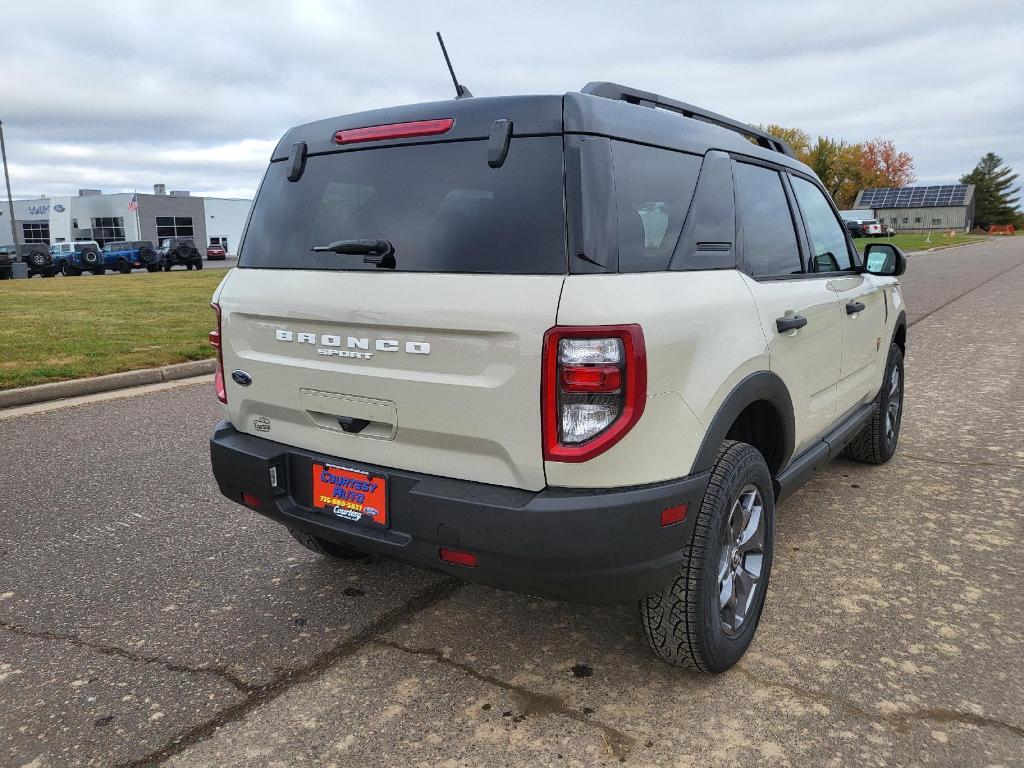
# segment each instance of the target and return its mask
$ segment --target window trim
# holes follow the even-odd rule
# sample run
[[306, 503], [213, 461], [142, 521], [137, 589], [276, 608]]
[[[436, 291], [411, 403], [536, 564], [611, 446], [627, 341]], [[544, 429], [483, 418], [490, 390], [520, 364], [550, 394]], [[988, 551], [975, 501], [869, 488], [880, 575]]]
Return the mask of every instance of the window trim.
[[[817, 277], [814, 273], [806, 273], [807, 246], [795, 219], [794, 208], [795, 203], [785, 178], [784, 167], [756, 158], [730, 153], [733, 164], [733, 191], [735, 207], [737, 252], [736, 268], [757, 282], [806, 279]], [[770, 275], [755, 275], [747, 256], [741, 209], [736, 198], [737, 184], [735, 166], [740, 163], [757, 166], [776, 172], [788, 206], [798, 251], [798, 259], [801, 272], [797, 273]]]
[[847, 276], [861, 273], [859, 254], [856, 249], [851, 236], [830, 196], [820, 182], [804, 173], [789, 171], [787, 175], [791, 174], [810, 183], [822, 193], [843, 233], [845, 238], [848, 254], [852, 265], [850, 269], [824, 272], [817, 270], [817, 263], [812, 255], [813, 249], [813, 241], [808, 224], [795, 192], [791, 187], [793, 198], [800, 216], [801, 226], [805, 234], [808, 247], [806, 261], [807, 270], [809, 274], [831, 277], [840, 276]]

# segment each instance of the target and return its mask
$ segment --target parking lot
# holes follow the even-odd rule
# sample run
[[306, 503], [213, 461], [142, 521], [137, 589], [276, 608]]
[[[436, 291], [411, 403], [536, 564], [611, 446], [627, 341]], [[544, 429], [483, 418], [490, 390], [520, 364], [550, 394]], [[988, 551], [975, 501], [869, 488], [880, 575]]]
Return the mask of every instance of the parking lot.
[[0, 502], [0, 766], [333, 766], [850, 765], [1024, 765], [1024, 632], [1024, 557], [1024, 420], [1019, 401], [1024, 368], [1024, 237], [913, 256], [904, 281], [910, 317], [906, 415], [897, 456], [882, 468], [837, 461], [779, 508], [774, 569], [764, 617], [750, 653], [726, 675], [703, 677], [665, 666], [648, 654], [633, 607], [585, 608], [467, 585], [387, 561], [337, 564], [320, 560], [294, 543], [284, 529], [221, 498], [210, 474], [206, 440], [219, 411], [209, 383], [0, 419], [0, 441], [7, 460]]

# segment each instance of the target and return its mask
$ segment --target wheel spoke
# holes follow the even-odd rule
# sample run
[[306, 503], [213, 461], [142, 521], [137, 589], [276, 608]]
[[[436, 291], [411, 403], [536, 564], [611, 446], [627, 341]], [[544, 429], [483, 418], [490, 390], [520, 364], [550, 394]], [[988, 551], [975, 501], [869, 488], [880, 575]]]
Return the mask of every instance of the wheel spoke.
[[741, 568], [737, 571], [737, 575], [736, 579], [738, 583], [734, 589], [736, 596], [735, 613], [738, 627], [742, 623], [746, 615], [747, 608], [750, 604], [755, 589], [756, 581], [753, 576]]
[[719, 603], [720, 609], [725, 609], [733, 604], [735, 599], [734, 580], [732, 572], [728, 571], [725, 576], [720, 582], [720, 588]]
[[741, 555], [750, 552], [760, 552], [763, 548], [764, 533], [763, 518], [763, 506], [757, 505], [752, 508], [749, 520], [744, 530], [739, 538], [737, 549]]

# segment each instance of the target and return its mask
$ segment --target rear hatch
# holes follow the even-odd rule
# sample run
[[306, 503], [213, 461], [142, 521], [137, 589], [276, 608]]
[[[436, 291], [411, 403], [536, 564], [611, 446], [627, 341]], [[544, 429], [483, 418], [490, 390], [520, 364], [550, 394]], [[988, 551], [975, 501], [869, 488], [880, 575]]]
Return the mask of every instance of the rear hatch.
[[[514, 134], [501, 167], [488, 165], [488, 133], [494, 119], [513, 118], [498, 100], [479, 100], [472, 114], [455, 115], [460, 128], [425, 141], [406, 138], [341, 145], [319, 141], [320, 131], [311, 131], [304, 165], [295, 152], [276, 152], [256, 200], [241, 249], [239, 267], [228, 275], [219, 291], [228, 415], [237, 430], [356, 462], [535, 490], [544, 486], [540, 399], [543, 332], [555, 324], [559, 294], [567, 270], [560, 133]], [[394, 253], [382, 260], [379, 253], [317, 252], [311, 249], [341, 241], [387, 242]], [[447, 103], [415, 116], [415, 120], [447, 118], [463, 105]], [[366, 127], [386, 121], [369, 114], [330, 128]], [[560, 117], [560, 100], [548, 106]]]

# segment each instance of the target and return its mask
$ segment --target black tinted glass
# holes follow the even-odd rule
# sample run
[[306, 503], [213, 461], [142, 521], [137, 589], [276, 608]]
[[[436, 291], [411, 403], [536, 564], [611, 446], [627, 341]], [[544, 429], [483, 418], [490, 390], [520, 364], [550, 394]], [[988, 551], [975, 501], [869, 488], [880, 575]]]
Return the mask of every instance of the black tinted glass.
[[779, 174], [772, 169], [743, 163], [736, 163], [734, 169], [735, 191], [738, 221], [741, 229], [744, 257], [754, 276], [774, 276], [801, 273], [800, 256], [792, 217]]
[[852, 268], [851, 258], [848, 247], [845, 229], [840, 223], [824, 195], [814, 184], [800, 177], [791, 176], [792, 185], [810, 235], [816, 271], [823, 272], [848, 270]]
[[619, 141], [612, 141], [619, 240], [619, 272], [655, 271], [667, 269], [694, 191], [701, 164], [701, 157]]
[[558, 137], [512, 138], [507, 160], [499, 169], [488, 167], [486, 141], [451, 142], [353, 151], [309, 157], [301, 180], [289, 183], [287, 162], [272, 162], [255, 203], [240, 255], [241, 267], [266, 268], [377, 270], [359, 254], [312, 253], [312, 247], [342, 240], [387, 240], [393, 245], [396, 271], [496, 273], [563, 273], [567, 271], [562, 174], [562, 138]]

